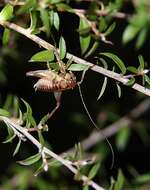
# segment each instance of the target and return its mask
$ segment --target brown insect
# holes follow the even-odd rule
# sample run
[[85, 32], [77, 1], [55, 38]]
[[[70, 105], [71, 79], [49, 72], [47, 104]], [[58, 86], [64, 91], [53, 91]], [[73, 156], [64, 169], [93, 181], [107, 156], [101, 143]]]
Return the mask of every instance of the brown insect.
[[[70, 72], [60, 72], [59, 74], [51, 70], [38, 70], [36, 71], [31, 71], [26, 73], [27, 76], [31, 76], [39, 78], [39, 79], [35, 85], [34, 86], [35, 90], [43, 91], [48, 92], [54, 92], [54, 95], [57, 103], [55, 108], [50, 112], [48, 113], [46, 117], [45, 116], [43, 121], [43, 118], [41, 123], [40, 121], [40, 125], [41, 127], [43, 123], [48, 122], [46, 121], [52, 117], [52, 116], [56, 111], [59, 108], [60, 104], [62, 91], [75, 88], [78, 84], [80, 96], [84, 107], [86, 111], [89, 118], [95, 127], [98, 129], [97, 125], [96, 125], [91, 116], [84, 102], [80, 87], [80, 85], [82, 82], [83, 81], [86, 70], [85, 69], [82, 75], [81, 80], [80, 82], [76, 82], [76, 78], [74, 74]], [[114, 161], [114, 152], [112, 146], [107, 138], [104, 135], [104, 140], [105, 138], [111, 150], [112, 154], [112, 168]], [[103, 134], [102, 135], [103, 137]]]
[[46, 120], [44, 120], [44, 124], [49, 118], [53, 117], [52, 116], [56, 111], [59, 108], [60, 104], [62, 91], [75, 88], [77, 84], [75, 75], [71, 72], [57, 73], [51, 70], [38, 70], [34, 71], [31, 71], [26, 73], [27, 76], [31, 76], [39, 78], [35, 85], [34, 86], [35, 90], [47, 92], [54, 92], [54, 94], [57, 104], [55, 108], [49, 113], [47, 115]]
[[26, 73], [27, 76], [31, 76], [35, 77], [40, 78], [38, 81], [34, 86], [35, 90], [43, 91], [48, 92], [60, 92], [68, 89], [72, 89], [77, 85], [76, 78], [74, 74], [70, 72], [71, 73], [62, 73], [58, 74], [55, 72], [51, 70], [39, 70], [35, 71], [31, 71]]

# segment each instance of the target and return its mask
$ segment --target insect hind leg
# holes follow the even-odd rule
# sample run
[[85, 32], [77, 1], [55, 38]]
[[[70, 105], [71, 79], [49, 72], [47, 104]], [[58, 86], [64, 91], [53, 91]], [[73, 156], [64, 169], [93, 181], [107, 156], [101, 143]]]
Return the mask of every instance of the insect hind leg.
[[61, 98], [62, 92], [54, 92], [54, 96], [56, 100], [56, 105], [54, 109], [50, 112], [47, 114], [47, 120], [49, 120], [57, 110], [60, 106], [61, 102]]

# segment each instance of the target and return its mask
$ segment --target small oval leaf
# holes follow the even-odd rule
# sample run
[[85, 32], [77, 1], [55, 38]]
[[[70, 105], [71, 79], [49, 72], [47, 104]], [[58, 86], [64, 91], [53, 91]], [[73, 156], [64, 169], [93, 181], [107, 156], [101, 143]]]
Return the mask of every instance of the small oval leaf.
[[2, 40], [3, 45], [7, 45], [9, 41], [10, 37], [10, 31], [7, 27], [6, 29], [5, 27]]
[[13, 14], [13, 6], [9, 4], [8, 4], [1, 10], [0, 15], [0, 21], [6, 21], [12, 18]]
[[95, 52], [99, 45], [99, 42], [98, 41], [94, 42], [94, 43], [90, 49], [86, 54], [86, 55], [83, 56], [86, 58], [88, 57]]
[[144, 78], [148, 85], [150, 85], [150, 78], [146, 75], [144, 75]]
[[132, 86], [135, 82], [135, 78], [133, 76], [132, 79], [131, 77], [125, 85], [130, 86]]
[[53, 61], [54, 59], [54, 54], [52, 50], [44, 50], [42, 51], [41, 51], [32, 56], [30, 60], [28, 61], [31, 62], [44, 62]]
[[109, 78], [105, 77], [104, 80], [100, 93], [97, 99], [98, 100], [101, 98], [105, 91], [107, 84], [107, 79]]
[[26, 0], [24, 5], [22, 6], [20, 6], [20, 8], [17, 12], [17, 14], [20, 14], [25, 13], [32, 10], [36, 7], [37, 3], [37, 0]]
[[14, 152], [13, 155], [14, 156], [18, 153], [21, 143], [21, 139], [19, 139], [19, 142], [18, 142]]
[[59, 29], [60, 21], [59, 16], [57, 12], [53, 12], [53, 24], [57, 31], [59, 31]]
[[40, 12], [41, 19], [45, 30], [47, 36], [51, 35], [50, 34], [50, 21], [48, 11], [45, 9], [41, 9]]
[[[126, 127], [122, 127], [124, 128], [120, 129], [116, 136], [116, 145], [118, 149], [123, 151], [127, 145], [129, 141], [130, 133], [130, 128]], [[124, 125], [123, 122], [122, 125]]]
[[139, 73], [138, 72], [138, 71], [135, 67], [131, 66], [130, 66], [126, 68], [128, 69], [127, 70], [135, 74]]
[[112, 53], [106, 52], [102, 53], [100, 53], [100, 54], [105, 56], [113, 60], [117, 65], [120, 69], [123, 75], [124, 74], [126, 73], [126, 68], [122, 60], [116, 55]]
[[9, 143], [10, 142], [11, 144], [12, 140], [16, 137], [16, 134], [13, 134], [11, 137], [9, 134], [5, 141], [2, 142], [4, 143]]
[[34, 128], [36, 125], [36, 123], [34, 117], [32, 115], [32, 108], [30, 106], [25, 100], [21, 99], [25, 105], [26, 107], [26, 113], [24, 113], [24, 115], [23, 119], [24, 119], [26, 123], [26, 127], [29, 128], [33, 126]]
[[116, 183], [115, 182], [114, 190], [122, 190], [124, 185], [125, 179], [121, 170], [119, 170]]
[[90, 44], [91, 38], [91, 36], [89, 35], [87, 36], [80, 36], [80, 40], [81, 52], [82, 56], [88, 49]]
[[11, 115], [7, 110], [0, 108], [0, 114], [1, 116], [10, 117]]
[[89, 68], [89, 66], [82, 64], [71, 64], [68, 69], [68, 70], [73, 71], [81, 71], [85, 70]]
[[21, 161], [17, 161], [18, 163], [22, 165], [27, 165], [25, 166], [30, 165], [31, 165], [35, 163], [40, 160], [41, 156], [41, 155], [42, 154], [38, 153], [34, 155], [29, 157], [26, 159]]
[[148, 28], [146, 28], [144, 27], [140, 32], [138, 35], [136, 42], [136, 49], [137, 49], [141, 48], [145, 41], [148, 33]]
[[116, 26], [116, 24], [117, 23], [113, 22], [104, 33], [105, 36], [107, 36], [111, 33], [112, 33]]
[[61, 35], [59, 42], [59, 46], [60, 58], [61, 59], [65, 58], [66, 52], [66, 44], [64, 39]]
[[121, 88], [119, 84], [117, 82], [116, 84], [118, 95], [119, 99], [121, 96]]
[[144, 69], [145, 63], [144, 59], [142, 55], [139, 55], [138, 58], [140, 65], [138, 69], [139, 71], [143, 71]]
[[90, 179], [93, 179], [96, 175], [100, 167], [100, 163], [98, 163], [94, 165], [91, 169], [88, 175], [89, 180]]
[[125, 30], [123, 34], [123, 35], [122, 39], [124, 44], [128, 43], [129, 42], [134, 39], [139, 31], [139, 28], [136, 26], [132, 25], [128, 25]]

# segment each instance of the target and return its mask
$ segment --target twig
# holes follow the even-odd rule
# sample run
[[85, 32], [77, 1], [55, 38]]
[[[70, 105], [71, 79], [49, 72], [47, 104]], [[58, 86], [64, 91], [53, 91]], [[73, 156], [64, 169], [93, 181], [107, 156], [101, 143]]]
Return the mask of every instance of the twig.
[[[78, 170], [70, 164], [70, 161], [64, 159], [60, 156], [56, 154], [49, 149], [45, 147], [42, 146], [39, 141], [36, 140], [26, 129], [27, 128], [24, 128], [11, 121], [9, 118], [2, 116], [0, 116], [0, 120], [2, 120], [3, 121], [13, 129], [15, 128], [15, 130], [16, 130], [23, 135], [29, 140], [40, 150], [42, 147], [42, 151], [46, 154], [53, 158], [59, 162], [63, 165], [67, 167], [72, 173], [76, 175], [78, 174]], [[85, 184], [89, 185], [90, 186], [96, 190], [105, 190], [105, 189], [101, 187], [93, 181], [88, 179], [90, 178], [86, 177], [88, 176], [83, 175], [82, 174], [81, 179], [84, 183]]]
[[[95, 10], [94, 13], [99, 16], [109, 16], [109, 15], [114, 18], [121, 19], [127, 19], [131, 17], [131, 15], [126, 13], [120, 12], [110, 12], [107, 10]], [[74, 9], [75, 13], [84, 14], [88, 13], [88, 10], [82, 9]]]
[[[114, 123], [108, 126], [104, 129], [99, 132], [97, 130], [92, 132], [89, 137], [88, 137], [81, 142], [81, 147], [82, 145], [83, 150], [87, 150], [94, 146], [95, 145], [99, 142], [103, 140], [107, 137], [110, 137], [115, 134], [122, 128], [131, 126], [133, 120], [139, 117], [143, 114], [150, 109], [150, 98], [148, 98], [143, 101], [131, 111], [130, 112], [130, 113], [124, 116], [120, 119]], [[71, 149], [64, 154], [74, 152], [74, 148]], [[102, 134], [104, 135], [101, 135]]]
[[[84, 60], [80, 58], [69, 53], [66, 54], [67, 59], [71, 59], [76, 63], [78, 63], [86, 65], [90, 67], [90, 69], [101, 74], [120, 82], [125, 85], [128, 83], [129, 79], [124, 78], [121, 74], [116, 73], [112, 71], [110, 71], [102, 67], [95, 65], [90, 62]], [[8, 28], [18, 32], [30, 39], [39, 45], [39, 46], [44, 47], [44, 48], [49, 50], [50, 49], [54, 50], [55, 53], [56, 49], [53, 45], [45, 41], [39, 37], [30, 33], [28, 30], [13, 23], [8, 22], [4, 21], [6, 22], [0, 22], [0, 26], [1, 25], [5, 27], [9, 27]], [[150, 96], [150, 90], [147, 88], [140, 85], [136, 83], [130, 87], [148, 96]]]

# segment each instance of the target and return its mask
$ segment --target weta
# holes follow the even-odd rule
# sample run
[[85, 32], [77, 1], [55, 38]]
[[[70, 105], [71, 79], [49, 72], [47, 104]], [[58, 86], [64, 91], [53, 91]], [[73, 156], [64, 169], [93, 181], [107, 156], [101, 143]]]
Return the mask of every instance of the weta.
[[31, 76], [39, 78], [35, 85], [34, 84], [34, 89], [39, 91], [50, 92], [54, 92], [54, 94], [56, 101], [56, 106], [51, 112], [47, 114], [47, 118], [46, 121], [52, 117], [52, 116], [56, 111], [59, 108], [60, 104], [62, 91], [75, 88], [77, 85], [76, 79], [75, 75], [71, 72], [60, 72], [59, 74], [54, 71], [53, 71], [49, 69], [45, 70], [42, 70], [30, 71], [26, 73], [26, 76]]

